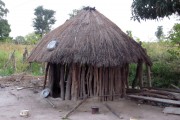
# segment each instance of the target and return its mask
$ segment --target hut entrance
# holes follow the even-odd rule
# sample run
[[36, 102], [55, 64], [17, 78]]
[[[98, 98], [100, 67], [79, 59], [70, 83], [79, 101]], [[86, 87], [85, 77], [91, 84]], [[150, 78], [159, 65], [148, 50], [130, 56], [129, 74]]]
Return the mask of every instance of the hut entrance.
[[86, 97], [91, 97], [95, 96], [99, 97], [101, 101], [113, 100], [117, 97], [124, 96], [126, 92], [125, 91], [125, 87], [127, 82], [128, 76], [128, 64], [127, 64], [122, 67], [97, 67], [89, 65], [71, 64], [55, 64], [49, 63], [48, 78], [49, 76], [49, 86], [51, 90], [51, 93], [52, 97], [61, 97], [63, 101], [64, 100], [75, 100], [82, 99]]

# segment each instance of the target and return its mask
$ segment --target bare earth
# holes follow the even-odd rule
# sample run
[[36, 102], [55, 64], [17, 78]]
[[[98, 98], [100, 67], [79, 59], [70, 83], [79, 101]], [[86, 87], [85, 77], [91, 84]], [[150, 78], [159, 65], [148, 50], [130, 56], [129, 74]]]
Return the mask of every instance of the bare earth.
[[[28, 88], [20, 90], [16, 89], [19, 87], [31, 87], [33, 86], [32, 79], [36, 80], [39, 82], [38, 84], [42, 85], [42, 82], [43, 78], [31, 78], [33, 77], [23, 78], [20, 82], [17, 77], [13, 77], [13, 79], [4, 79], [0, 78], [0, 96], [1, 94], [0, 101], [0, 120], [25, 120], [23, 119], [30, 120], [58, 120], [62, 119], [63, 116], [80, 102], [80, 101], [74, 102], [76, 101], [63, 101], [59, 98], [53, 99], [55, 98], [42, 98], [40, 95], [42, 88]], [[118, 119], [127, 120], [180, 120], [180, 116], [176, 115], [166, 114], [162, 113], [163, 108], [162, 108], [155, 106], [140, 104], [134, 101], [123, 99], [118, 100], [113, 102], [106, 102], [119, 116], [121, 118], [118, 118], [113, 114], [105, 107], [103, 103], [100, 102], [95, 98], [91, 99], [89, 99], [84, 103], [74, 112], [70, 115], [69, 119], [74, 120], [120, 120]], [[92, 114], [91, 111], [91, 107], [93, 106], [98, 106], [101, 113], [97, 114]], [[30, 115], [26, 118], [19, 115], [21, 110], [29, 110]], [[46, 99], [50, 100], [55, 106], [55, 108], [52, 107], [46, 100]]]

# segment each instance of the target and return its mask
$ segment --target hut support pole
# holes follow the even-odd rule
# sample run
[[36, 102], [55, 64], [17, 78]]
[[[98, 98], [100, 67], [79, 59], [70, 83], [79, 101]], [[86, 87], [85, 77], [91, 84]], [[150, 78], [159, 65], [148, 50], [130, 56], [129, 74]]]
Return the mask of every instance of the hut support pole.
[[129, 89], [129, 85], [128, 81], [129, 75], [129, 64], [126, 64], [126, 75], [125, 73], [126, 79], [126, 85], [127, 89]]
[[45, 89], [47, 79], [49, 66], [49, 63], [47, 63], [45, 74], [44, 85], [43, 84], [43, 89]]
[[76, 64], [73, 64], [72, 67], [72, 86], [71, 93], [71, 97], [73, 100], [77, 100], [77, 83], [78, 85], [77, 80], [77, 68]]
[[69, 68], [69, 72], [66, 74], [68, 74], [67, 77], [66, 89], [66, 93], [65, 98], [66, 100], [70, 100], [71, 98], [71, 91], [72, 77], [72, 70], [73, 69]]
[[151, 81], [151, 77], [150, 72], [151, 74], [150, 67], [151, 66], [146, 65], [147, 73], [147, 75], [148, 87], [152, 87]]
[[[134, 89], [138, 81], [140, 84], [140, 87], [144, 86], [143, 85], [142, 75], [143, 65], [141, 61], [139, 61], [136, 69], [136, 74], [132, 84], [132, 88]], [[139, 78], [139, 81], [138, 80]]]
[[65, 100], [65, 92], [64, 79], [64, 72], [65, 68], [63, 67], [66, 65], [61, 65], [60, 70], [60, 81], [61, 95], [61, 99], [64, 100]]
[[141, 63], [139, 67], [140, 67], [139, 70], [139, 85], [141, 89], [143, 86], [143, 64]]

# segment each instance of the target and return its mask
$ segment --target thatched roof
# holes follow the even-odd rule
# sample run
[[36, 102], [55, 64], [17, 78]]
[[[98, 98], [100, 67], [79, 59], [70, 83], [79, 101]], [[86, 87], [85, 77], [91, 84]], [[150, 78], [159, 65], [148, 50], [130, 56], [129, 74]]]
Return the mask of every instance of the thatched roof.
[[[150, 65], [152, 64], [144, 49], [136, 42], [131, 38], [124, 33], [119, 27], [95, 9], [83, 9], [74, 17], [67, 21], [62, 25], [45, 35], [42, 39], [33, 50], [28, 60], [30, 62], [43, 62], [60, 63], [64, 64], [65, 63], [72, 63], [89, 64], [99, 66], [121, 66], [127, 63], [136, 63], [140, 60]], [[53, 50], [48, 50], [47, 47], [48, 43], [52, 41], [52, 40], [56, 40], [58, 43], [57, 47]]]

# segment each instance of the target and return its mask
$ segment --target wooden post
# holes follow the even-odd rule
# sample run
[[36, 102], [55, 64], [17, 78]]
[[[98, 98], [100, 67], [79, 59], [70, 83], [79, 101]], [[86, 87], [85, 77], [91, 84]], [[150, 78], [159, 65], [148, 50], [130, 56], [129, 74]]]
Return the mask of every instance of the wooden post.
[[72, 66], [70, 66], [69, 71], [67, 74], [68, 74], [67, 77], [66, 89], [66, 93], [65, 98], [66, 100], [70, 100], [71, 98], [71, 92], [72, 78]]
[[82, 96], [80, 96], [84, 98], [84, 97], [88, 95], [86, 95], [85, 82], [85, 66], [82, 66], [81, 69], [81, 73], [80, 71], [81, 77], [80, 76], [81, 81], [81, 85], [80, 89], [81, 87], [80, 91]]
[[[137, 83], [139, 82], [140, 83], [139, 86], [142, 87], [143, 85], [143, 78], [142, 80], [143, 74], [142, 76], [143, 66], [142, 61], [139, 60], [138, 65], [137, 63], [136, 73], [135, 77], [132, 83], [132, 88], [134, 89]], [[139, 80], [139, 81], [138, 82], [138, 80]]]
[[78, 98], [78, 82], [77, 77], [78, 79], [78, 74], [76, 73], [78, 73], [77, 69], [77, 65], [75, 64], [73, 64], [72, 67], [72, 83], [71, 96], [72, 101], [73, 100], [77, 100]]
[[47, 79], [49, 67], [49, 63], [47, 63], [46, 69], [44, 82], [43, 89], [45, 89]]
[[[100, 67], [99, 70], [99, 79], [98, 77], [99, 81], [99, 96], [102, 96], [102, 67]], [[100, 97], [100, 101], [102, 101], [102, 97]]]
[[64, 70], [65, 72], [65, 67], [64, 66], [66, 65], [61, 65], [60, 68], [60, 83], [61, 95], [61, 99], [64, 100], [65, 100], [65, 91], [64, 78], [64, 72], [65, 74]]
[[48, 63], [50, 64], [49, 73], [49, 77], [48, 75], [49, 79], [48, 77], [49, 81], [49, 85], [48, 85], [51, 91], [50, 92], [51, 96], [53, 96], [53, 89], [54, 79], [53, 80], [54, 76], [53, 78], [54, 74], [53, 64], [52, 63]]
[[90, 96], [93, 96], [93, 90], [92, 92], [93, 87], [92, 83], [93, 77], [93, 69], [91, 65], [90, 67], [89, 70], [90, 68], [89, 79], [89, 86]]
[[27, 57], [28, 57], [28, 51], [26, 47], [25, 47], [23, 55], [23, 64], [25, 62]]
[[147, 75], [148, 87], [152, 87], [151, 79], [151, 75], [150, 66], [146, 65], [147, 73]]
[[120, 86], [123, 87], [119, 89], [122, 89], [122, 96], [120, 97], [124, 97], [126, 94], [125, 84], [126, 80], [126, 70], [124, 66], [121, 68], [121, 81], [122, 85]]
[[126, 86], [128, 90], [129, 87], [129, 80], [128, 82], [129, 76], [129, 64], [126, 64], [126, 75], [125, 73], [126, 79]]
[[139, 79], [139, 85], [141, 89], [144, 85], [143, 84], [143, 63], [141, 61], [139, 68], [139, 75], [138, 73]]

